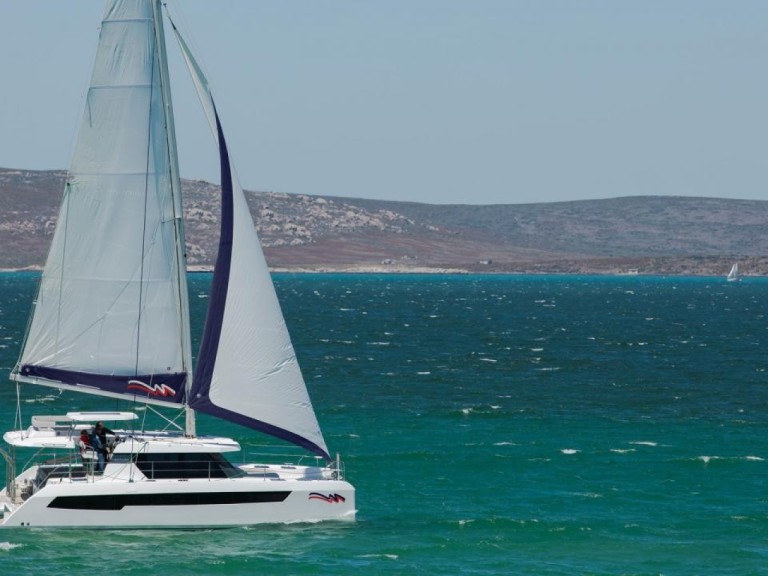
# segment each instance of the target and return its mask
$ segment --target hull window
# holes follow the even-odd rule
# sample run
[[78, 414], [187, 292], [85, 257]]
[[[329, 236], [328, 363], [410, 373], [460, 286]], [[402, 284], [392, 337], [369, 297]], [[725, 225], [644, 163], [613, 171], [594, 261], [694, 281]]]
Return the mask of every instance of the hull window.
[[121, 510], [125, 507], [134, 506], [186, 506], [283, 502], [288, 496], [291, 491], [273, 491], [271, 492], [237, 492], [203, 493], [175, 493], [81, 496], [63, 496], [57, 497], [47, 506], [51, 508], [78, 510]]

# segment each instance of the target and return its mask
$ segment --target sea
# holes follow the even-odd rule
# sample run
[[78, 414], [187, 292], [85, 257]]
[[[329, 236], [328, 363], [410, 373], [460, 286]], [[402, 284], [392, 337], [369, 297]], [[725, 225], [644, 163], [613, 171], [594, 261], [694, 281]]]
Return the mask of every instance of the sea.
[[[724, 278], [624, 276], [322, 274], [276, 274], [277, 291], [328, 446], [340, 453], [357, 496], [357, 522], [257, 526], [214, 530], [0, 530], [0, 575], [335, 575], [768, 575], [768, 279], [752, 278], [729, 284]], [[39, 276], [33, 272], [0, 273], [0, 371], [4, 379], [16, 361]], [[99, 408], [102, 400], [24, 385], [21, 391], [23, 417]], [[208, 273], [189, 276], [195, 338], [199, 338], [210, 282]], [[248, 451], [263, 442], [257, 433], [201, 416], [199, 428], [235, 436]], [[0, 422], [12, 428], [16, 405], [16, 386], [0, 383]]]

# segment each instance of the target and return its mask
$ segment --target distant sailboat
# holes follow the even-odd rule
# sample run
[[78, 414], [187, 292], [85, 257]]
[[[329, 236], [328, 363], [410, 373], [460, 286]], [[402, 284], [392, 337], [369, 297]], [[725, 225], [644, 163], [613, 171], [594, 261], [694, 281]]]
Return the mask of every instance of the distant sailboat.
[[734, 263], [730, 271], [727, 276], [727, 282], [734, 282], [741, 281], [742, 277], [739, 272], [739, 268], [738, 263]]
[[[7, 463], [7, 485], [0, 493], [0, 527], [102, 527], [191, 528], [327, 520], [354, 520], [355, 488], [344, 480], [340, 458], [331, 457], [317, 421], [243, 193], [233, 167], [207, 80], [175, 27], [177, 38], [218, 146], [222, 183], [221, 237], [203, 338], [193, 371], [180, 183], [162, 16], [163, 0], [109, 0], [104, 14], [90, 87], [54, 236], [19, 359], [10, 377], [18, 384], [33, 384], [173, 409], [185, 426], [170, 431], [116, 430], [106, 454], [92, 435], [90, 448], [79, 436], [98, 421], [116, 422], [136, 420], [133, 412], [72, 412], [57, 416], [33, 416], [31, 426], [7, 432], [3, 437], [11, 448], [0, 451]], [[240, 445], [230, 438], [195, 435], [195, 413], [199, 411], [263, 432], [305, 449], [315, 462], [234, 464], [224, 456], [240, 450]], [[18, 449], [39, 450], [39, 458], [15, 458]], [[26, 464], [17, 476], [16, 461]]]

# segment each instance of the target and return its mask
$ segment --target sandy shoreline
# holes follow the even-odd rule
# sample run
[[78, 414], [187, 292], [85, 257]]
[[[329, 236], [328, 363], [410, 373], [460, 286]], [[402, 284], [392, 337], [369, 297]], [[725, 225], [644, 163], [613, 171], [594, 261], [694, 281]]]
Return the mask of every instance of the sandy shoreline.
[[[337, 267], [270, 267], [270, 273], [293, 274], [413, 274], [456, 275], [553, 275], [574, 276], [583, 275], [606, 276], [670, 276], [693, 277], [719, 277], [718, 275], [691, 271], [680, 273], [671, 273], [648, 271], [637, 273], [630, 273], [618, 271], [536, 271], [522, 270], [518, 271], [480, 270], [471, 270], [460, 268], [417, 267], [367, 266]], [[0, 273], [29, 272], [42, 272], [42, 266], [30, 266], [21, 268], [0, 268]], [[213, 266], [192, 266], [188, 268], [188, 273], [213, 273]], [[762, 275], [751, 275], [758, 278]]]

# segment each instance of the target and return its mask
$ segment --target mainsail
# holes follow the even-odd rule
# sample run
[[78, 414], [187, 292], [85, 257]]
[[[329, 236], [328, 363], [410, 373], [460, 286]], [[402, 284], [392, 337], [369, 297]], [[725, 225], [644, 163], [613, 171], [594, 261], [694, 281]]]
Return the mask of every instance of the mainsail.
[[187, 291], [184, 266], [180, 259], [183, 248], [182, 214], [170, 95], [163, 86], [168, 80], [161, 21], [154, 2], [116, 1], [107, 7], [102, 24], [93, 72], [57, 225], [43, 274], [29, 330], [14, 379], [101, 394], [145, 397], [162, 403], [183, 401], [190, 366]]

